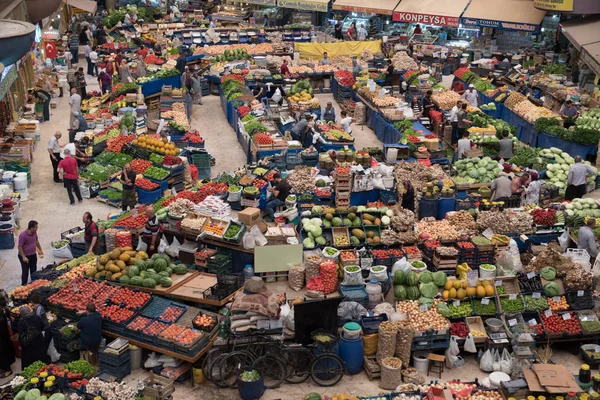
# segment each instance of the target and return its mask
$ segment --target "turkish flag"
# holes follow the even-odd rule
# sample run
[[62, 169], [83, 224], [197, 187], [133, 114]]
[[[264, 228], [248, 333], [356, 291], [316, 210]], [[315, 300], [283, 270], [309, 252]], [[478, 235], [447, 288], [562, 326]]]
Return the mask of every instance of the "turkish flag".
[[57, 53], [56, 42], [54, 41], [45, 41], [44, 44], [45, 56], [48, 58], [55, 58], [57, 57]]

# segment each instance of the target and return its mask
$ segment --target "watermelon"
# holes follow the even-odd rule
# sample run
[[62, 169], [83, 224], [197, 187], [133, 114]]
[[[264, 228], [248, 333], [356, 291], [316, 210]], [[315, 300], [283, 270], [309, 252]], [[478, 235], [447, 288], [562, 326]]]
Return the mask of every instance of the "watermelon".
[[145, 278], [147, 279], [143, 279], [143, 286], [147, 288], [155, 288], [156, 286], [156, 282], [154, 279], [150, 278]]
[[147, 269], [147, 265], [145, 261], [143, 260], [139, 260], [135, 262], [135, 266], [141, 271], [145, 271]]
[[169, 265], [167, 261], [163, 258], [157, 258], [154, 262], [154, 266], [158, 273], [166, 269]]
[[304, 398], [304, 400], [322, 400], [322, 398], [318, 393], [312, 392], [310, 393], [308, 393]]
[[139, 269], [137, 266], [133, 266], [128, 269], [128, 273], [129, 278], [132, 278], [139, 275]]
[[[394, 295], [397, 300], [402, 300], [400, 301], [406, 300], [407, 296], [407, 291], [405, 286], [401, 285], [397, 285], [395, 286], [394, 287]], [[396, 272], [400, 272], [402, 271], [398, 271]]]
[[406, 284], [409, 286], [416, 286], [418, 283], [418, 275], [413, 271], [409, 271], [406, 275]]
[[172, 281], [171, 279], [167, 277], [163, 277], [159, 282], [161, 286], [166, 287], [170, 287], [172, 285]]
[[159, 276], [168, 277], [171, 275], [171, 274], [165, 271], [162, 271], [158, 273]]
[[130, 284], [136, 286], [143, 286], [143, 280], [142, 278], [138, 276], [135, 276], [130, 279]]
[[119, 278], [119, 282], [123, 284], [128, 285], [130, 284], [130, 280], [129, 276], [125, 275], [123, 275]]
[[406, 274], [403, 272], [405, 271], [397, 270], [394, 275], [393, 284], [396, 285], [401, 285], [405, 284], [406, 280]]
[[410, 286], [406, 288], [406, 293], [407, 299], [412, 300], [417, 300], [420, 296], [421, 294], [418, 287], [414, 286]]
[[187, 267], [183, 264], [177, 264], [173, 270], [174, 273], [179, 275], [183, 275], [187, 273]]
[[159, 258], [162, 258], [161, 254], [157, 253], [156, 253], [152, 255], [151, 260], [155, 260]]

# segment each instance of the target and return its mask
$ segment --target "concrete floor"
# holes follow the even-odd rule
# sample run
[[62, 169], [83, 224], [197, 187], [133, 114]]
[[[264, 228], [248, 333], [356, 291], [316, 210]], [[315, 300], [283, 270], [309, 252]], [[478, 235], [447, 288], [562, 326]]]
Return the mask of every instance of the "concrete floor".
[[[56, 130], [63, 132], [62, 144], [66, 144], [68, 116], [69, 112], [68, 97], [59, 99], [58, 107], [52, 110], [51, 121], [41, 124], [41, 139], [34, 152], [34, 161], [32, 165], [32, 184], [29, 190], [29, 199], [21, 204], [22, 214], [21, 226], [26, 227], [28, 221], [33, 219], [39, 222], [38, 234], [46, 257], [38, 262], [38, 269], [54, 261], [50, 242], [60, 239], [60, 233], [83, 224], [81, 219], [84, 212], [89, 211], [97, 220], [119, 211], [93, 199], [85, 199], [83, 203], [70, 206], [66, 192], [62, 184], [53, 183], [51, 165], [46, 148], [46, 143]], [[203, 99], [204, 105], [195, 105], [193, 109], [192, 127], [199, 130], [205, 139], [207, 149], [216, 159], [216, 165], [212, 168], [213, 176], [221, 172], [233, 170], [245, 165], [245, 156], [220, 106], [218, 96], [208, 96]], [[345, 376], [339, 384], [332, 388], [319, 387], [310, 381], [299, 385], [285, 384], [276, 390], [268, 390], [262, 398], [267, 399], [301, 399], [306, 394], [312, 391], [331, 396], [336, 393], [345, 392], [358, 395], [375, 395], [382, 392], [378, 387], [379, 380], [369, 381], [365, 372], [352, 376]], [[219, 389], [209, 382], [192, 388], [188, 382], [176, 385], [175, 399], [193, 398], [216, 399], [239, 399], [237, 390]], [[20, 268], [16, 249], [0, 251], [0, 287], [10, 291], [20, 285]], [[470, 381], [487, 375], [479, 370], [475, 356], [463, 355], [465, 362], [464, 368], [445, 371], [441, 380], [459, 379]], [[352, 126], [357, 148], [382, 145], [371, 130], [365, 126]], [[576, 372], [581, 362], [580, 358], [565, 350], [557, 350], [553, 359], [554, 362], [566, 365], [571, 371]], [[126, 380], [133, 384], [146, 378], [147, 374], [144, 370], [136, 370]], [[95, 78], [88, 77], [88, 90], [98, 90]], [[323, 105], [332, 100], [332, 95], [317, 95]], [[18, 360], [13, 367], [14, 371], [20, 371], [20, 365]], [[337, 109], [339, 116], [339, 107], [334, 103]]]

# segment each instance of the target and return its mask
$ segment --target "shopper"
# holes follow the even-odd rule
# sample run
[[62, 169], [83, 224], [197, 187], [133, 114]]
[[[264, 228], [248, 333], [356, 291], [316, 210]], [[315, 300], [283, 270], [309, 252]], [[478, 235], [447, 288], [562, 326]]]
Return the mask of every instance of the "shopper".
[[61, 147], [59, 143], [62, 133], [58, 131], [49, 139], [47, 149], [50, 157], [53, 169], [53, 175], [55, 183], [61, 183], [62, 181], [59, 176], [58, 171], [58, 164], [62, 159], [60, 156]]
[[386, 76], [384, 84], [384, 86], [389, 86], [393, 88], [392, 81], [392, 77], [394, 70], [394, 66], [391, 59], [388, 59], [387, 62], [386, 72]]
[[117, 49], [116, 53], [114, 57], [115, 68], [118, 69], [119, 69], [123, 60], [121, 49]]
[[38, 225], [37, 221], [32, 220], [29, 221], [27, 229], [22, 232], [19, 236], [18, 243], [18, 258], [21, 264], [22, 273], [21, 284], [22, 286], [27, 284], [30, 275], [32, 275], [37, 269], [37, 252], [43, 257], [43, 251], [39, 242], [37, 233]]
[[79, 39], [77, 35], [71, 31], [70, 31], [66, 34], [69, 38], [69, 52], [70, 52], [72, 56], [71, 60], [72, 64], [77, 64], [79, 60]]
[[522, 205], [533, 204], [538, 205], [539, 203], [541, 187], [543, 186], [544, 182], [540, 180], [537, 172], [532, 171], [530, 175], [530, 181], [525, 191], [525, 197], [524, 201]]
[[342, 23], [340, 20], [338, 20], [334, 27], [334, 38], [338, 40], [343, 40]]
[[132, 82], [133, 82], [133, 78], [132, 78], [130, 70], [125, 59], [122, 59], [119, 68], [119, 79], [120, 83], [125, 84]]
[[193, 98], [191, 93], [192, 89], [190, 85], [185, 87], [187, 88], [185, 95], [184, 100], [189, 125], [191, 126], [191, 122], [193, 106]]
[[[202, 98], [202, 77], [197, 73], [199, 72], [195, 72], [192, 74], [191, 81], [192, 90], [193, 98], [193, 104], [196, 104], [203, 105]], [[262, 85], [261, 87], [261, 92], [262, 90]]]
[[404, 192], [402, 196], [402, 202], [401, 204], [402, 208], [414, 211], [415, 202], [414, 199], [414, 188], [409, 180], [407, 180], [403, 182], [404, 190]]
[[596, 218], [590, 218], [586, 223], [586, 225], [580, 228], [578, 232], [577, 239], [577, 248], [586, 250], [590, 257], [594, 259], [598, 256], [598, 250], [596, 242], [596, 236], [594, 232], [596, 225]]
[[291, 131], [291, 135], [293, 139], [293, 140], [300, 141], [304, 134], [309, 124], [313, 119], [314, 118], [310, 115], [303, 115], [300, 121], [295, 124], [292, 128]]
[[579, 117], [579, 112], [573, 102], [569, 99], [564, 103], [560, 109], [560, 115], [564, 120], [564, 127], [568, 129], [575, 124], [575, 120]]
[[466, 133], [468, 137], [468, 134], [467, 129], [472, 123], [471, 121], [467, 119], [467, 103], [462, 103], [461, 108], [457, 115], [457, 124], [459, 133], [459, 137], [461, 137], [462, 138]]
[[45, 122], [50, 120], [50, 108], [51, 94], [47, 91], [39, 88], [35, 88], [37, 89], [32, 89], [27, 92], [40, 103], [42, 104], [43, 108], [43, 118]]
[[362, 70], [362, 66], [360, 62], [357, 58], [358, 57], [353, 57], [352, 60], [352, 70], [354, 77], [356, 77], [360, 74]]
[[358, 41], [363, 41], [367, 38], [368, 34], [364, 26], [364, 24], [361, 24], [360, 27], [357, 32], [357, 37]]
[[569, 171], [567, 181], [567, 187], [565, 193], [565, 199], [570, 201], [576, 198], [582, 198], [587, 193], [586, 182], [588, 176], [595, 176], [595, 172], [589, 165], [582, 163], [582, 156], [575, 156], [575, 165], [572, 165]]
[[332, 102], [328, 102], [325, 109], [324, 108], [322, 114], [321, 118], [326, 122], [331, 122], [335, 123], [336, 121], [336, 115], [335, 110], [333, 107]]
[[77, 88], [72, 88], [71, 91], [71, 96], [69, 100], [70, 108], [70, 114], [69, 127], [71, 127], [72, 126], [74, 122], [76, 117], [75, 113], [77, 113], [81, 112], [81, 108], [82, 98], [80, 94], [78, 93]]
[[0, 297], [0, 379], [8, 378], [12, 373], [11, 365], [15, 362], [15, 350], [11, 339], [10, 318], [10, 313], [7, 305], [7, 301], [4, 297]]
[[513, 140], [509, 138], [509, 131], [505, 129], [502, 133], [502, 138], [499, 142], [499, 157], [504, 160], [508, 160], [513, 157], [514, 144]]
[[98, 242], [98, 229], [96, 224], [93, 220], [92, 214], [89, 212], [85, 212], [82, 219], [84, 224], [85, 224], [84, 239], [86, 247], [86, 251], [89, 253], [97, 254]]
[[101, 69], [98, 75], [98, 82], [101, 89], [102, 94], [108, 93], [111, 91], [112, 87], [112, 76], [103, 69]]
[[87, 85], [85, 75], [83, 69], [83, 67], [79, 67], [77, 71], [75, 73], [75, 83], [76, 87], [78, 90], [82, 100], [83, 100], [87, 99], [87, 95], [86, 88]]
[[52, 338], [52, 334], [51, 327], [48, 320], [46, 315], [46, 311], [41, 303], [41, 296], [37, 293], [33, 293], [30, 297], [32, 308], [33, 313], [41, 320], [42, 324], [42, 331], [44, 338], [46, 352]]
[[346, 39], [350, 41], [354, 41], [356, 38], [356, 22], [352, 22], [346, 33]]
[[64, 153], [65, 158], [59, 162], [57, 169], [63, 174], [64, 185], [67, 190], [68, 195], [70, 202], [70, 206], [75, 204], [73, 193], [74, 191], [77, 198], [80, 203], [83, 201], [80, 190], [78, 179], [78, 164], [76, 159], [70, 155], [72, 150], [65, 148]]
[[20, 307], [20, 316], [17, 328], [21, 350], [21, 366], [22, 370], [37, 361], [47, 362], [47, 353], [44, 338], [42, 333], [43, 328], [41, 319], [33, 313], [29, 306], [25, 305]]
[[438, 44], [443, 45], [446, 43], [448, 36], [447, 32], [442, 28], [441, 27], [438, 33]]
[[346, 111], [345, 110], [340, 113], [341, 117], [340, 124], [343, 130], [347, 133], [351, 135], [352, 135], [352, 132], [351, 123], [355, 121], [352, 117], [348, 116]]
[[474, 90], [474, 85], [470, 84], [468, 90], [464, 93], [463, 98], [473, 107], [478, 107], [478, 94], [476, 90]]
[[160, 229], [160, 225], [157, 217], [152, 206], [147, 206], [146, 211], [147, 221], [142, 234], [142, 239], [147, 246], [146, 253], [150, 256], [157, 252], [158, 242], [159, 244]]
[[422, 102], [423, 108], [423, 117], [428, 118], [429, 118], [429, 112], [435, 108], [435, 104], [433, 103], [432, 96], [432, 90], [427, 90], [426, 94], [423, 98]]
[[423, 108], [421, 102], [420, 103], [418, 97], [414, 96], [413, 97], [411, 104], [411, 108], [413, 112], [414, 120], [418, 119], [422, 116], [423, 112]]
[[321, 65], [331, 65], [331, 60], [328, 56], [328, 53], [324, 51], [323, 56], [320, 62]]
[[457, 159], [461, 159], [466, 156], [465, 152], [471, 150], [475, 147], [474, 146], [472, 142], [469, 138], [469, 132], [464, 131], [462, 139], [458, 140], [457, 147]]
[[97, 76], [98, 74], [98, 56], [97, 47], [93, 46], [89, 54], [92, 70], [92, 76]]
[[133, 209], [137, 203], [136, 193], [135, 190], [136, 172], [132, 168], [130, 163], [126, 163], [121, 173], [119, 181], [122, 183], [122, 210], [125, 211], [129, 208]]
[[88, 43], [83, 46], [84, 56], [87, 62], [87, 74], [89, 75], [93, 75], [93, 71], [92, 64], [90, 57], [91, 49], [91, 45]]
[[101, 331], [102, 329], [102, 319], [99, 313], [96, 312], [96, 308], [94, 304], [90, 303], [86, 307], [85, 315], [81, 318], [77, 324], [77, 327], [80, 331], [79, 344], [80, 342], [80, 350], [85, 351], [96, 351], [101, 343], [102, 337]]
[[[187, 61], [187, 59], [184, 53], [182, 52], [177, 60], [175, 68], [183, 75], [184, 71], [185, 72]], [[159, 55], [160, 55], [160, 53], [156, 54]]]
[[279, 173], [275, 173], [273, 177], [274, 182], [276, 183], [275, 187], [270, 189], [272, 195], [270, 199], [266, 205], [266, 210], [271, 218], [274, 219], [275, 209], [285, 204], [285, 201], [289, 194], [291, 190], [291, 186], [285, 181], [281, 177]]
[[280, 68], [281, 75], [284, 77], [288, 77], [290, 73], [290, 71], [288, 65], [288, 60], [286, 59], [284, 59], [282, 64]]
[[497, 201], [503, 199], [508, 200], [512, 193], [512, 182], [507, 176], [505, 172], [500, 172], [498, 177], [494, 179], [491, 186], [492, 192], [491, 201]]
[[513, 195], [522, 195], [527, 187], [528, 184], [530, 179], [530, 175], [528, 173], [524, 173], [519, 177], [515, 177], [512, 182], [512, 185], [511, 190]]
[[458, 141], [460, 136], [459, 137], [458, 122], [458, 114], [460, 110], [462, 107], [462, 100], [458, 100], [456, 104], [451, 110], [449, 120], [451, 123], [452, 128], [451, 145], [455, 145]]
[[186, 66], [184, 70], [184, 72], [181, 76], [181, 85], [185, 87], [187, 87], [191, 85], [192, 84], [191, 77], [192, 79], [192, 74], [190, 71], [189, 67]]

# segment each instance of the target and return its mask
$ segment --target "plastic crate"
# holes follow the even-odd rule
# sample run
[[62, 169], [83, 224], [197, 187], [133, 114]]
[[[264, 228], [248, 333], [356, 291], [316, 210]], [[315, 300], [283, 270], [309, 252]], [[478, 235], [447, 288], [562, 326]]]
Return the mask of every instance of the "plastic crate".
[[191, 158], [192, 164], [196, 166], [198, 168], [206, 168], [211, 166], [211, 155], [208, 153], [194, 153], [196, 154], [191, 154]]
[[198, 178], [199, 180], [210, 179], [211, 175], [211, 167], [209, 166], [210, 167], [201, 168], [197, 167], [198, 173]]
[[379, 325], [383, 322], [388, 320], [387, 314], [381, 314], [378, 316], [365, 316], [361, 317], [360, 325], [364, 334], [373, 334], [378, 332]]
[[116, 367], [120, 367], [124, 365], [130, 363], [130, 352], [131, 351], [127, 350], [123, 353], [119, 355], [112, 354], [105, 351], [106, 347], [98, 350], [98, 361], [106, 365], [111, 365]]
[[[177, 303], [171, 302], [171, 304], [159, 315], [158, 320], [162, 322], [169, 323], [171, 324], [177, 322], [181, 316], [185, 313], [187, 309], [186, 305], [179, 304]], [[174, 308], [178, 310], [179, 312], [178, 316], [173, 320], [166, 320], [162, 318], [164, 313], [165, 312], [166, 312], [168, 308]]]
[[223, 275], [218, 275], [217, 278], [217, 284], [230, 285], [237, 288], [243, 287], [242, 286], [244, 285], [245, 281], [243, 274], [225, 274]]
[[139, 188], [135, 188], [138, 194], [138, 201], [139, 203], [148, 205], [156, 203], [162, 196], [161, 195], [162, 192], [160, 188], [150, 191]]
[[203, 294], [204, 299], [209, 299], [214, 300], [221, 301], [230, 295], [234, 292], [240, 288], [236, 288], [232, 285], [221, 284], [217, 284], [205, 290]]
[[346, 301], [351, 301], [356, 302], [364, 306], [368, 306], [368, 294], [365, 289], [364, 285], [358, 285], [354, 286], [340, 284], [338, 287], [340, 294], [344, 297]]
[[131, 374], [131, 364], [127, 363], [121, 366], [117, 367], [107, 364], [100, 362], [99, 367], [99, 371], [97, 375], [99, 376], [105, 373], [118, 380], [119, 380]]
[[151, 319], [158, 318], [166, 309], [170, 304], [171, 306], [172, 301], [166, 299], [161, 297], [154, 297], [150, 304], [145, 307], [140, 314], [140, 315]]

